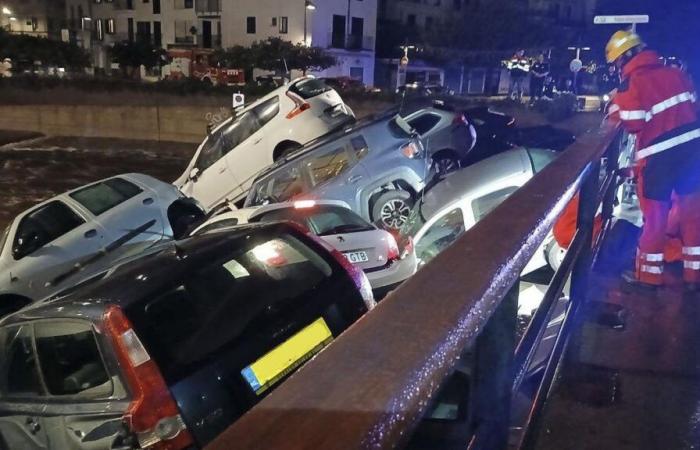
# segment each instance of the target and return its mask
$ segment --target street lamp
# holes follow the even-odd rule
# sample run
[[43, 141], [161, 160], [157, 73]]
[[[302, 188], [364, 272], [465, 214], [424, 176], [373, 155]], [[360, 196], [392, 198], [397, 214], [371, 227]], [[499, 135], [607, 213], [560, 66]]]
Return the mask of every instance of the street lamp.
[[305, 0], [304, 21], [304, 45], [308, 46], [309, 44], [307, 38], [307, 19], [308, 11], [314, 11], [316, 8], [315, 4], [313, 3], [309, 0]]
[[10, 9], [6, 7], [2, 7], [2, 14], [5, 15], [12, 15], [12, 13]]

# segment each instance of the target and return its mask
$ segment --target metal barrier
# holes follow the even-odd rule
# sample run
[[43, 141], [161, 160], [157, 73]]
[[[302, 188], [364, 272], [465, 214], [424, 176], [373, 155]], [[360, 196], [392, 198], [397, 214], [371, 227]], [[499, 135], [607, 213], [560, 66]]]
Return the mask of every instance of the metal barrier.
[[[618, 128], [607, 126], [583, 136], [564, 153], [377, 306], [327, 348], [213, 441], [207, 450], [244, 449], [343, 449], [395, 448], [410, 445], [413, 433], [441, 387], [446, 383], [466, 349], [473, 348], [473, 386], [469, 394], [469, 417], [464, 425], [440, 432], [453, 440], [434, 448], [506, 448], [511, 431], [510, 402], [512, 392], [517, 392], [554, 306], [571, 274], [571, 298], [565, 320], [543, 373], [525, 423], [515, 425], [524, 431], [515, 438], [517, 447], [531, 448], [536, 438], [542, 410], [576, 314], [586, 295], [587, 279], [597, 247], [593, 245], [593, 219], [601, 202], [606, 223], [610, 220], [617, 181]], [[519, 275], [552, 228], [559, 214], [580, 190], [579, 228], [569, 251], [516, 350], [515, 333]], [[603, 156], [607, 162], [605, 180], [600, 183], [600, 169]]]

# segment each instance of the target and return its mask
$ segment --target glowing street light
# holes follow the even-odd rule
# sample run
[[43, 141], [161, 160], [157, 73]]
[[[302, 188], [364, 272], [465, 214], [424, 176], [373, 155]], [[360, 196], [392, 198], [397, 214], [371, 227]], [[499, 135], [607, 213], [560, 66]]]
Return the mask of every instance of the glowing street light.
[[11, 10], [7, 7], [2, 7], [2, 14], [5, 15], [12, 15], [12, 14]]

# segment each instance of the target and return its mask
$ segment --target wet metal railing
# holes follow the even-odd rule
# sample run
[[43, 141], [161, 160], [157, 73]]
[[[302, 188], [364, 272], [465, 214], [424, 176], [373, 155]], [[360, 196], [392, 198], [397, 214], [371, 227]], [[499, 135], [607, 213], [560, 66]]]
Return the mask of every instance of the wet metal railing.
[[[452, 375], [466, 349], [474, 349], [472, 378], [469, 394], [469, 419], [457, 429], [448, 430], [453, 442], [438, 448], [506, 448], [511, 430], [511, 392], [518, 389], [555, 304], [571, 274], [571, 297], [567, 314], [534, 396], [527, 420], [515, 428], [522, 430], [515, 440], [516, 447], [531, 447], [535, 440], [543, 407], [577, 310], [585, 298], [587, 279], [595, 254], [593, 243], [593, 220], [601, 202], [606, 220], [612, 215], [620, 130], [607, 126], [583, 136], [564, 153], [380, 303], [378, 307], [344, 333], [338, 339], [213, 441], [207, 450], [338, 449], [401, 448], [411, 444], [412, 434], [442, 387]], [[580, 190], [579, 230], [542, 303], [516, 349], [517, 287], [520, 273], [551, 230], [559, 214]], [[600, 183], [600, 166], [605, 155], [607, 179]]]

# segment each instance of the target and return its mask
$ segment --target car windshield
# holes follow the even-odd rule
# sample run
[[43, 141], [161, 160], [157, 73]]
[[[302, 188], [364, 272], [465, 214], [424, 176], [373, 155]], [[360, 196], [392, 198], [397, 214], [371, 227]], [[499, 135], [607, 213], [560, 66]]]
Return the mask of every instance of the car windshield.
[[6, 242], [10, 231], [10, 227], [9, 226], [4, 229], [0, 235], [0, 254], [2, 254]]
[[324, 205], [320, 205], [306, 208], [297, 208], [293, 207], [275, 210], [263, 214], [252, 220], [259, 221], [289, 220], [300, 224], [319, 236], [375, 230], [374, 227], [349, 209], [340, 206]]

